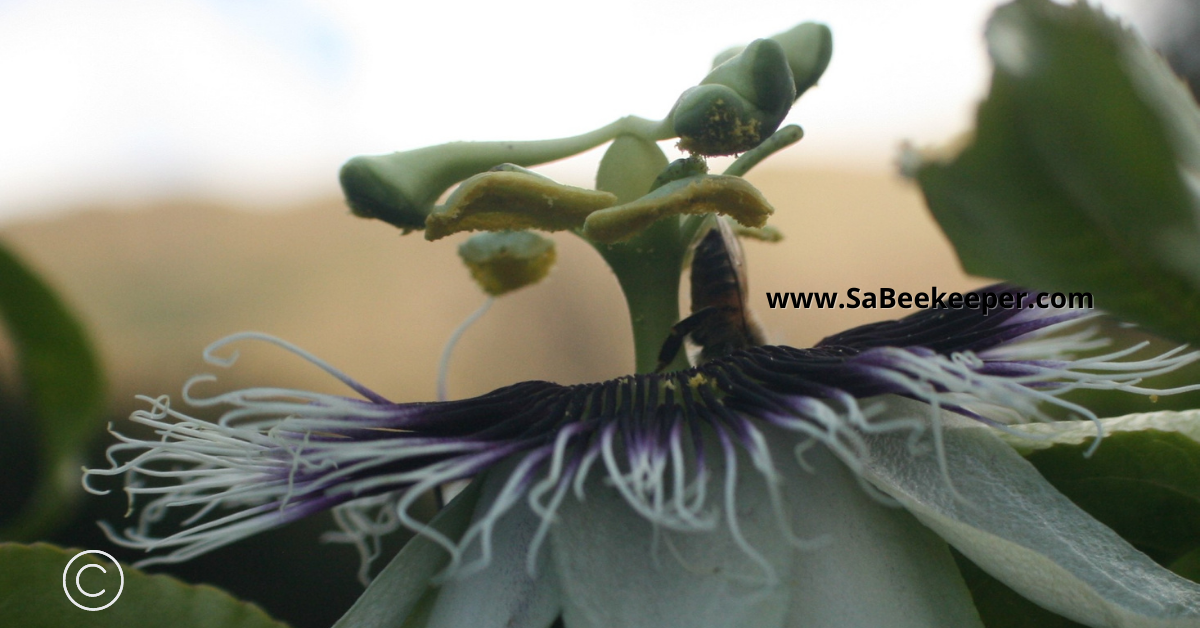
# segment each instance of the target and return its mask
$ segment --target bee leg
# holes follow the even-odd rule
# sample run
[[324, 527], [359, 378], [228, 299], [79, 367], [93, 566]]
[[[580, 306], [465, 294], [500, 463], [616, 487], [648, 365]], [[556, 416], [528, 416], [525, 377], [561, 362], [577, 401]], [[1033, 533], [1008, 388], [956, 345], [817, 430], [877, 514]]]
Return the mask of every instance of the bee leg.
[[718, 312], [717, 308], [710, 306], [697, 311], [673, 325], [668, 336], [664, 341], [660, 350], [658, 361], [655, 372], [660, 372], [673, 361], [682, 347], [685, 337], [701, 327], [710, 317]]

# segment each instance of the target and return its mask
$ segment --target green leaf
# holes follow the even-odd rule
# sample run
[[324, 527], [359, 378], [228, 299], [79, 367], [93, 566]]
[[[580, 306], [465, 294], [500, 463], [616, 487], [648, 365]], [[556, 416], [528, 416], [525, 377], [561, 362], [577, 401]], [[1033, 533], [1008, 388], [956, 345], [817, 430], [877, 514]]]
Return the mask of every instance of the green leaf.
[[[1136, 414], [1102, 421], [1106, 436], [1091, 458], [1084, 457], [1097, 431], [1091, 422], [1068, 422], [1019, 426], [1019, 430], [1041, 439], [1034, 440], [1001, 433], [1002, 437], [1025, 455], [1051, 484], [1095, 518], [1117, 532], [1129, 542], [1178, 574], [1197, 580], [1200, 571], [1200, 481], [1200, 411]], [[955, 555], [987, 628], [1066, 628], [1080, 625], [1041, 609], [985, 573], [960, 555]]]
[[61, 517], [80, 491], [80, 471], [83, 450], [89, 438], [97, 433], [97, 421], [105, 417], [104, 383], [100, 366], [82, 327], [66, 306], [42, 280], [4, 247], [0, 245], [0, 311], [15, 348], [26, 396], [34, 418], [41, 472], [28, 507], [0, 532], [0, 538], [28, 539], [34, 537]]
[[[445, 549], [424, 535], [415, 535], [373, 581], [364, 593], [333, 628], [392, 628], [400, 626], [417, 628], [424, 625], [437, 594], [431, 588], [431, 579], [449, 563], [449, 555]], [[452, 541], [460, 538], [469, 525], [480, 494], [481, 480], [477, 478], [429, 523], [432, 528]]]
[[[112, 605], [102, 610], [86, 611], [73, 605], [64, 592], [64, 571], [77, 551], [44, 544], [25, 545], [4, 543], [0, 545], [0, 612], [4, 625], [31, 628], [161, 628], [285, 628], [285, 624], [272, 619], [256, 606], [237, 600], [228, 594], [211, 586], [187, 584], [169, 576], [146, 574], [129, 566], [121, 565], [125, 581], [122, 587], [111, 562], [94, 554], [83, 556], [74, 561], [66, 578], [67, 586], [80, 603], [99, 606], [111, 599], [113, 590], [121, 592]], [[83, 590], [92, 593], [106, 591], [99, 597], [90, 600], [75, 589], [76, 574]], [[93, 568], [79, 572], [85, 561], [100, 565], [106, 572]]]
[[915, 175], [937, 220], [952, 241], [966, 270], [974, 274], [997, 277], [1047, 291], [1092, 292], [1098, 307], [1175, 339], [1200, 341], [1200, 198], [1200, 112], [1183, 84], [1139, 38], [1084, 2], [1064, 6], [1045, 0], [1019, 0], [996, 11], [988, 25], [987, 40], [995, 68], [989, 95], [978, 111], [976, 132], [962, 152], [948, 158], [910, 152], [905, 156], [906, 170]]
[[1090, 459], [1082, 457], [1087, 445], [1063, 445], [1036, 452], [1028, 458], [1053, 485], [1092, 515], [1162, 564], [1167, 564], [1193, 548], [1200, 547], [1200, 443], [1181, 434], [1157, 431], [1119, 433], [1108, 437]]
[[1174, 572], [1184, 577], [1194, 581], [1200, 582], [1200, 547], [1174, 561], [1169, 567]]
[[1087, 422], [1070, 422], [1024, 426], [1023, 431], [1053, 437], [1047, 441], [1026, 441], [1036, 449], [1025, 451], [1027, 457], [1054, 486], [1082, 508], [1161, 564], [1168, 565], [1193, 549], [1200, 548], [1200, 411], [1140, 414], [1101, 421], [1106, 435], [1091, 458], [1084, 456], [1096, 433], [1095, 425]]

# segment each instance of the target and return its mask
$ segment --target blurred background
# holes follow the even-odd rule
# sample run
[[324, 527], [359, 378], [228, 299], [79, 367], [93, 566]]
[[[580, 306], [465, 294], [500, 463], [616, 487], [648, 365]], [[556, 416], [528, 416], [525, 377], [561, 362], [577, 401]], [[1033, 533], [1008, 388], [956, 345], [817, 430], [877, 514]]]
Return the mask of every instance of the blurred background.
[[[431, 244], [381, 223], [350, 217], [337, 189], [336, 170], [347, 157], [459, 140], [539, 139], [583, 133], [628, 113], [661, 119], [681, 92], [704, 76], [714, 53], [808, 20], [826, 21], [834, 31], [835, 54], [824, 79], [797, 104], [788, 120], [806, 128], [806, 139], [749, 175], [778, 210], [772, 223], [786, 235], [782, 244], [747, 243], [752, 301], [772, 341], [802, 346], [853, 325], [895, 316], [895, 312], [767, 310], [763, 291], [970, 289], [988, 281], [965, 276], [914, 187], [896, 176], [893, 161], [901, 141], [936, 145], [970, 128], [974, 103], [985, 93], [989, 70], [980, 34], [995, 2], [978, 0], [712, 2], [567, 5], [560, 2], [417, 4], [320, 0], [0, 0], [0, 238], [52, 285], [86, 326], [107, 375], [108, 418], [118, 426], [138, 404], [133, 395], [176, 394], [188, 376], [211, 370], [199, 358], [204, 345], [233, 332], [257, 329], [293, 341], [394, 400], [432, 400], [438, 352], [455, 326], [484, 301], [454, 252], [461, 237]], [[504, 298], [463, 339], [451, 367], [450, 395], [462, 398], [528, 378], [573, 383], [615, 377], [633, 369], [630, 335], [620, 290], [595, 253], [570, 235], [558, 234], [559, 263], [547, 281]], [[360, 593], [353, 550], [317, 542], [331, 522], [323, 516], [219, 551], [187, 564], [154, 569], [226, 588], [296, 626], [329, 626]], [[39, 461], [21, 442], [38, 428], [28, 424], [11, 345], [0, 342], [0, 382], [6, 409], [0, 428], [0, 523], [24, 506]], [[1132, 22], [1185, 72], [1199, 72], [1197, 2], [1115, 0], [1103, 4]], [[278, 351], [247, 347], [237, 368], [220, 374], [219, 386], [276, 385], [342, 392], [316, 369]], [[102, 518], [121, 525], [125, 501], [115, 495], [81, 500], [69, 520], [40, 538], [137, 558], [108, 544], [93, 523]], [[540, 169], [565, 183], [590, 186], [600, 152]], [[102, 465], [103, 421], [91, 446], [90, 465]]]

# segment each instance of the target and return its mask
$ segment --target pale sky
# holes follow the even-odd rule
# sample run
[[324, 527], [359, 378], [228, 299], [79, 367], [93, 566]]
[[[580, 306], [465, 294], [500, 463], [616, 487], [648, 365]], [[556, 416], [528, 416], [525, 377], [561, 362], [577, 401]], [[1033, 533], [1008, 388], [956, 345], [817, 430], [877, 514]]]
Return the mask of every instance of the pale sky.
[[[834, 33], [834, 58], [821, 84], [799, 102], [788, 119], [805, 127], [807, 137], [785, 157], [806, 165], [887, 169], [901, 140], [932, 144], [969, 128], [974, 104], [985, 90], [988, 70], [980, 33], [995, 0], [779, 0], [570, 3], [561, 1], [416, 3], [327, 0], [0, 0], [0, 222], [99, 199], [110, 204], [186, 194], [273, 208], [317, 194], [336, 194], [336, 169], [347, 157], [465, 139], [537, 139], [582, 133], [630, 113], [657, 119], [665, 115], [679, 93], [702, 79], [715, 52], [813, 20], [829, 23]], [[554, 167], [553, 173], [580, 178], [593, 161]], [[1109, 2], [1117, 12], [1135, 2]]]

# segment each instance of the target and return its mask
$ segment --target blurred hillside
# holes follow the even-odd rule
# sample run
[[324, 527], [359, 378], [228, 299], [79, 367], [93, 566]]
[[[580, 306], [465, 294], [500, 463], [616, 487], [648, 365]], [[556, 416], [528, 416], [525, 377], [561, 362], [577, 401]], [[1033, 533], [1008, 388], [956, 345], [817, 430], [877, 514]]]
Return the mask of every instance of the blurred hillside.
[[[175, 394], [189, 375], [210, 370], [199, 357], [206, 344], [236, 331], [255, 330], [280, 336], [307, 349], [394, 400], [424, 400], [434, 398], [435, 366], [442, 344], [457, 324], [483, 301], [454, 252], [463, 236], [429, 244], [418, 233], [403, 237], [387, 224], [352, 217], [337, 198], [278, 213], [254, 213], [184, 201], [134, 208], [94, 208], [53, 220], [7, 225], [0, 236], [50, 279], [93, 331], [108, 370], [116, 410], [127, 411], [133, 394]], [[778, 209], [772, 222], [787, 235], [781, 244], [747, 244], [752, 301], [772, 340], [802, 346], [849, 326], [898, 315], [900, 310], [817, 311], [767, 310], [764, 291], [874, 289], [963, 289], [982, 283], [965, 278], [913, 186], [891, 175], [764, 170], [751, 177]], [[594, 251], [569, 234], [557, 234], [560, 263], [545, 283], [504, 298], [463, 340], [453, 362], [450, 392], [453, 397], [477, 394], [508, 383], [535, 378], [570, 383], [608, 378], [628, 372], [632, 363], [628, 326], [619, 288]], [[275, 350], [251, 345], [243, 348], [243, 360], [223, 378], [230, 382], [282, 385], [338, 391], [334, 382], [300, 360]]]

